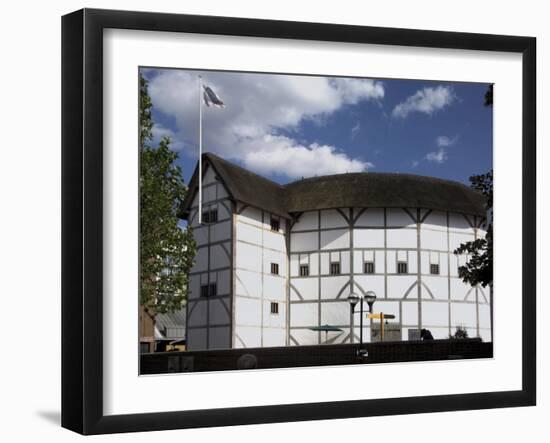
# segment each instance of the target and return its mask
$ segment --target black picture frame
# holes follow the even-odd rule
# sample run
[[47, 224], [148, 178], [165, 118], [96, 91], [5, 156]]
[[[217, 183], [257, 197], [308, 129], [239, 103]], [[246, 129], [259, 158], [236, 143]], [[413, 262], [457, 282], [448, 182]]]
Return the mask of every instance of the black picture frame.
[[[83, 434], [96, 434], [341, 418], [526, 406], [536, 405], [536, 81], [536, 38], [525, 37], [356, 26], [172, 14], [84, 9], [62, 17], [62, 426]], [[523, 266], [521, 306], [522, 324], [522, 389], [511, 391], [297, 404], [275, 405], [106, 416], [103, 412], [102, 340], [103, 194], [102, 108], [103, 104], [103, 31], [108, 28], [307, 40], [508, 52], [522, 54], [523, 83], [522, 126]]]

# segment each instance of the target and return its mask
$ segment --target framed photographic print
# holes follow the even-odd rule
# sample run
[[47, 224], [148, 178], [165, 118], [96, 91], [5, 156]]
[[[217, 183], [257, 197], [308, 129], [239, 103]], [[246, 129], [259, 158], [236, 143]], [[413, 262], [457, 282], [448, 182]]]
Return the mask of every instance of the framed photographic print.
[[536, 398], [535, 177], [535, 75], [536, 43], [535, 38], [215, 17], [85, 9], [62, 17], [63, 182], [62, 426], [84, 434], [124, 432], [535, 405]]

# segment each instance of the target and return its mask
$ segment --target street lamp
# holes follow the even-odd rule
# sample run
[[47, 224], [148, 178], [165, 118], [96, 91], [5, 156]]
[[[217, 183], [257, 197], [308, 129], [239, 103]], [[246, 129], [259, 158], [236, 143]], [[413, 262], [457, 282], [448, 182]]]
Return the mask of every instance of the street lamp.
[[375, 293], [372, 291], [368, 291], [367, 293], [366, 291], [365, 298], [367, 303], [369, 307], [369, 313], [372, 313], [373, 307], [374, 302], [375, 302], [377, 297]]
[[353, 332], [354, 327], [353, 320], [354, 316], [353, 316], [355, 308], [355, 307], [361, 298], [361, 307], [362, 305], [362, 297], [358, 296], [357, 294], [351, 293], [347, 298], [350, 305], [351, 313], [351, 341], [353, 344], [354, 330]]
[[366, 301], [369, 307], [369, 312], [372, 313], [373, 305], [377, 298], [376, 294], [372, 291], [367, 291], [364, 296], [351, 293], [347, 298], [350, 305], [352, 317], [351, 315], [352, 320], [351, 325], [351, 339], [353, 344], [354, 326], [353, 322], [355, 306], [360, 302], [360, 347], [357, 353], [361, 354], [362, 352], [361, 348], [363, 344], [363, 300], [367, 300]]

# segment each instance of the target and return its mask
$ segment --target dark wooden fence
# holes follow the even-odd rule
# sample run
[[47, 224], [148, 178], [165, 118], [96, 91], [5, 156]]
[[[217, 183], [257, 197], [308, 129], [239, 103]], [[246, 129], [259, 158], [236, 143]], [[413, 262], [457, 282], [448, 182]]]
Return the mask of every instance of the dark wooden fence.
[[482, 358], [493, 358], [493, 346], [478, 339], [455, 339], [453, 340], [437, 340], [373, 343], [366, 343], [361, 347], [367, 351], [367, 355], [363, 357], [358, 355], [359, 345], [355, 344], [261, 348], [234, 349], [205, 351], [170, 352], [142, 354], [140, 361], [140, 374], [153, 374], [183, 372], [196, 372], [247, 369], [259, 369], [293, 367], [403, 362]]

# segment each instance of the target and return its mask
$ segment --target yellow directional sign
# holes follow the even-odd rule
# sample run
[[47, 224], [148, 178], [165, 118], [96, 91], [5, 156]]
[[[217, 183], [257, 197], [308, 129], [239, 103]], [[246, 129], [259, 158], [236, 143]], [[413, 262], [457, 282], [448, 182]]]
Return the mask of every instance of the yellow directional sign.
[[381, 341], [384, 341], [384, 319], [394, 319], [396, 315], [390, 314], [386, 314], [382, 312], [375, 314], [368, 313], [368, 318], [371, 319], [380, 319], [380, 323]]
[[395, 315], [391, 314], [378, 313], [376, 314], [368, 314], [367, 318], [372, 319], [395, 319]]

